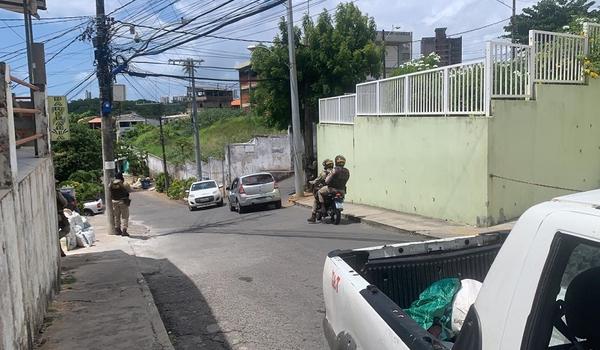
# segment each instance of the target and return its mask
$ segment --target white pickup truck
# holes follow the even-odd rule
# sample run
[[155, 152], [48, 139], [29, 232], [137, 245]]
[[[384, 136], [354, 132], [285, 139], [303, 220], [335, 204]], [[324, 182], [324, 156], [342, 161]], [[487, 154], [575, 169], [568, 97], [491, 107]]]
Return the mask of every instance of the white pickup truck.
[[[331, 349], [416, 350], [449, 349], [463, 350], [600, 349], [600, 189], [561, 197], [532, 207], [523, 214], [510, 233], [495, 233], [471, 237], [392, 245], [344, 251], [334, 251], [329, 254], [324, 265], [323, 286], [326, 314], [323, 323], [325, 335]], [[418, 324], [405, 311], [430, 284], [445, 278], [474, 279], [483, 283], [474, 303], [470, 308], [459, 333], [444, 343]]]

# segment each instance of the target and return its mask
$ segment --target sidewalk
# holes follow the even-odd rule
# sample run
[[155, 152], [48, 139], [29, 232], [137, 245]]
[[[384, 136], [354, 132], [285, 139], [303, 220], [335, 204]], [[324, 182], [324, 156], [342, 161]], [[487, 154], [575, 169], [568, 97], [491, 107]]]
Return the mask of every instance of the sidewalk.
[[[104, 214], [89, 219], [95, 231], [97, 241], [93, 247], [76, 249], [67, 253], [67, 257], [61, 259], [62, 270], [61, 277], [61, 291], [49, 309], [42, 332], [38, 335], [37, 348], [45, 350], [64, 349], [132, 349], [169, 350], [173, 349], [149, 289], [140, 273], [130, 243], [131, 239], [107, 234]], [[132, 225], [129, 232], [133, 236], [145, 235], [146, 230], [143, 226]]]
[[[380, 227], [402, 233], [407, 233], [416, 234], [432, 238], [451, 238], [475, 235], [490, 232], [510, 230], [514, 224], [514, 222], [507, 223], [491, 227], [484, 228], [480, 228], [427, 217], [413, 214], [409, 214], [365, 205], [356, 204], [345, 202], [342, 216], [351, 221], [361, 222], [376, 227]], [[298, 200], [289, 199], [296, 202], [295, 204], [303, 207], [312, 208], [313, 196], [307, 193], [304, 197]]]

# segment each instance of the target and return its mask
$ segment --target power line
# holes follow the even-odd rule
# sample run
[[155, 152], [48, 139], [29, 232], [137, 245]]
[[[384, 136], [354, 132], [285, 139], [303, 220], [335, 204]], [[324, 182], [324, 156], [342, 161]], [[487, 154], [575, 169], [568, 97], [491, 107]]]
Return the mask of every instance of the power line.
[[508, 5], [508, 4], [501, 0], [494, 0], [497, 2], [512, 10], [512, 6]]

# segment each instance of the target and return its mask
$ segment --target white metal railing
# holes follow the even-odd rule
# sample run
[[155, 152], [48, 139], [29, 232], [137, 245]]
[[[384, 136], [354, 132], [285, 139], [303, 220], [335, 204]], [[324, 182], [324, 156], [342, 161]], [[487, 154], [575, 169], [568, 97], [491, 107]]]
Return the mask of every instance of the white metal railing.
[[582, 65], [581, 57], [585, 54], [587, 41], [585, 36], [562, 33], [532, 30], [529, 34], [529, 44], [532, 50], [533, 64], [533, 72], [534, 82], [573, 83], [585, 83], [585, 78]]
[[[600, 24], [586, 23], [584, 27], [584, 35], [579, 35], [532, 30], [529, 34], [529, 45], [514, 44], [507, 42], [492, 41], [487, 43], [485, 60], [442, 67], [380, 80], [356, 84], [356, 114], [366, 116], [391, 115], [401, 116], [416, 115], [490, 115], [490, 107], [492, 98], [533, 98], [533, 83], [560, 83], [583, 84], [586, 80], [583, 68], [583, 58], [586, 54], [598, 52], [600, 48]], [[347, 122], [352, 119], [340, 110], [340, 101], [332, 102], [323, 98], [320, 102], [320, 111], [325, 114], [320, 119], [325, 122]]]
[[355, 107], [356, 105], [356, 94], [345, 95], [321, 99], [319, 101], [319, 122], [324, 123], [349, 124], [353, 124], [356, 113]]
[[588, 40], [588, 53], [598, 53], [600, 50], [600, 24], [592, 23], [584, 23], [584, 34]]
[[486, 66], [490, 66], [491, 83], [491, 98], [527, 98], [531, 96], [532, 86], [532, 81], [530, 77], [531, 57], [531, 48], [527, 45], [514, 44], [506, 42], [491, 41], [487, 43], [486, 52]]

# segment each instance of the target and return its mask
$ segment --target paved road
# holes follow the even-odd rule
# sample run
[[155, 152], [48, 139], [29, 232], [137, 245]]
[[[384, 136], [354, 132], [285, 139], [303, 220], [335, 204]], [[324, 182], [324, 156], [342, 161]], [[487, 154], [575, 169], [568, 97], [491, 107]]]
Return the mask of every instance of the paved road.
[[414, 237], [369, 227], [363, 224], [343, 222], [340, 226], [305, 223], [309, 210], [296, 207], [258, 211], [242, 215], [232, 212], [226, 207], [189, 212], [184, 203], [167, 200], [152, 192], [133, 193], [131, 212], [133, 221], [148, 226], [151, 231], [137, 236], [133, 245], [164, 322], [176, 349], [327, 349], [322, 330], [324, 307], [322, 300], [322, 265], [327, 252], [336, 249], [363, 247], [395, 242], [415, 240]]

